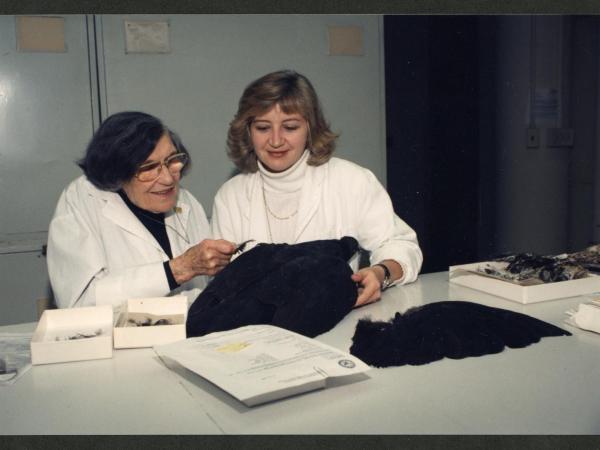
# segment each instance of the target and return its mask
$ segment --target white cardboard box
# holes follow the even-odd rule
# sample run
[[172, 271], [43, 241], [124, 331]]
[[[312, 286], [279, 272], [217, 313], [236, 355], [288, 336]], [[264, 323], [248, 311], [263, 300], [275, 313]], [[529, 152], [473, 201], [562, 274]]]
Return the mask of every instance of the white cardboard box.
[[524, 286], [472, 273], [479, 267], [487, 263], [481, 262], [449, 267], [449, 282], [478, 290], [524, 304], [534, 303], [561, 298], [574, 297], [600, 291], [600, 276], [591, 274], [586, 278], [528, 286]]
[[[188, 305], [186, 296], [174, 296], [172, 297], [164, 297], [129, 299], [121, 312], [117, 315], [113, 332], [114, 336], [114, 348], [138, 348], [171, 343], [186, 338], [186, 324]], [[175, 324], [169, 325], [137, 326], [128, 324], [129, 319], [137, 316], [138, 321], [140, 313], [153, 319], [167, 317]]]
[[112, 357], [112, 334], [113, 312], [111, 305], [51, 310], [44, 311], [31, 340], [31, 354], [32, 364], [42, 364], [99, 359]]

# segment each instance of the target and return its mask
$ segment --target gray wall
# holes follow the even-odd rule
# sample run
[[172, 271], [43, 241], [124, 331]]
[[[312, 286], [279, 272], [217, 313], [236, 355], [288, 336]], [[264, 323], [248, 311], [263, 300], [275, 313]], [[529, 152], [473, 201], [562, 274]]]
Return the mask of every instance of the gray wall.
[[6, 241], [8, 235], [39, 232], [46, 230], [58, 196], [65, 183], [80, 172], [72, 161], [78, 157], [93, 133], [86, 22], [84, 16], [65, 16], [65, 39], [68, 51], [63, 53], [16, 52], [15, 16], [0, 16], [0, 137], [0, 203], [4, 212], [0, 216], [0, 232]]
[[[589, 16], [504, 16], [498, 19], [498, 115], [496, 134], [498, 138], [497, 169], [497, 210], [498, 252], [529, 251], [550, 254], [577, 251], [600, 241], [600, 167], [598, 129], [600, 123], [599, 106], [600, 57], [599, 46], [600, 18]], [[558, 88], [558, 115], [554, 118], [533, 117], [536, 123], [532, 124], [530, 88]], [[573, 130], [573, 146], [551, 147], [548, 132], [553, 128]], [[540, 131], [540, 145], [536, 148], [527, 148], [524, 132], [531, 125]]]
[[[80, 157], [98, 122], [98, 109], [103, 117], [122, 110], [137, 109], [157, 115], [178, 132], [190, 150], [195, 164], [183, 183], [202, 203], [209, 215], [216, 190], [231, 174], [233, 167], [225, 155], [226, 131], [244, 87], [254, 79], [273, 70], [292, 68], [308, 76], [319, 93], [326, 115], [335, 131], [341, 134], [337, 154], [369, 168], [385, 183], [385, 140], [382, 20], [381, 16], [311, 15], [115, 15], [87, 16], [65, 16], [66, 53], [25, 53], [16, 51], [15, 16], [0, 16], [0, 133], [3, 137], [0, 147], [0, 203], [5, 214], [0, 215], [0, 324], [35, 320], [36, 298], [47, 296], [47, 274], [40, 250], [45, 241], [47, 227], [61, 190], [81, 172], [73, 162]], [[162, 54], [125, 53], [124, 22], [130, 20], [166, 20], [169, 24], [170, 52]], [[362, 27], [364, 54], [360, 56], [329, 56], [328, 29], [329, 25], [350, 25]]]
[[[569, 171], [569, 211], [568, 215], [569, 249], [580, 249], [600, 241], [600, 181], [598, 176], [600, 171], [596, 166], [600, 161], [596, 156], [599, 146], [597, 141], [598, 133], [598, 86], [599, 82], [598, 67], [600, 56], [598, 41], [599, 17], [574, 17], [570, 27], [572, 52], [570, 56], [571, 66], [570, 79], [571, 93], [569, 107], [571, 114], [571, 125], [576, 132], [575, 145], [572, 149]], [[595, 199], [594, 190], [598, 193]]]
[[[573, 84], [571, 77], [578, 83], [584, 81], [582, 70], [592, 62], [593, 78], [585, 77], [586, 83], [596, 86], [598, 82], [596, 71], [597, 55], [591, 59], [578, 55], [577, 66], [572, 64], [572, 49], [578, 50], [579, 46], [572, 43], [572, 20], [561, 16], [505, 16], [498, 19], [497, 102], [496, 134], [497, 138], [496, 172], [497, 186], [497, 252], [529, 251], [544, 254], [554, 254], [580, 249], [590, 243], [592, 227], [590, 211], [592, 211], [590, 178], [582, 169], [592, 166], [596, 147], [594, 132], [595, 125], [588, 120], [590, 112], [595, 116], [596, 102], [595, 93], [582, 91], [580, 84]], [[552, 108], [553, 114], [544, 114], [531, 92], [551, 88], [558, 90], [558, 108]], [[549, 144], [548, 131], [555, 128], [575, 130], [575, 146], [554, 147]], [[540, 138], [539, 146], [532, 148], [527, 147], [527, 128], [537, 128]], [[578, 102], [581, 96], [587, 96], [587, 104], [580, 107], [571, 101]], [[575, 43], [579, 44], [591, 38], [583, 32]]]
[[41, 254], [41, 247], [45, 243], [48, 224], [60, 193], [68, 181], [77, 176], [80, 171], [73, 162], [79, 156], [93, 132], [93, 117], [90, 87], [86, 17], [80, 16], [65, 16], [65, 38], [67, 53], [44, 53], [18, 52], [15, 32], [16, 16], [0, 16], [0, 204], [2, 212], [0, 218], [0, 324], [30, 321], [36, 319], [36, 299], [48, 295], [45, 259]]

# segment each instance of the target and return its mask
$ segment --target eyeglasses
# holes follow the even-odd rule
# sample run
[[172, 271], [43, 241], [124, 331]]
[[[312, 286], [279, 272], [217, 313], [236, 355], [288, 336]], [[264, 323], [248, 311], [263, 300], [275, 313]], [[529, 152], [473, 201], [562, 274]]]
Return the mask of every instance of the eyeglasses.
[[145, 182], [156, 180], [160, 175], [163, 166], [165, 166], [169, 171], [171, 175], [178, 175], [184, 167], [188, 161], [188, 155], [182, 152], [173, 154], [166, 158], [161, 162], [151, 162], [140, 166], [134, 176], [140, 181]]

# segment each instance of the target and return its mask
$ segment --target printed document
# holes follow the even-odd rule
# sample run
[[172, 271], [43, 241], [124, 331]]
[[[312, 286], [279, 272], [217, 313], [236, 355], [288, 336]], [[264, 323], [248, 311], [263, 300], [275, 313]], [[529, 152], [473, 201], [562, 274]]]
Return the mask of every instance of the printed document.
[[232, 330], [212, 333], [201, 337], [191, 338], [173, 343], [154, 347], [155, 352], [161, 357], [165, 356], [174, 360], [188, 369], [198, 374], [232, 395], [247, 405], [251, 406], [308, 391], [326, 387], [326, 379], [333, 378], [346, 377], [367, 371], [370, 367], [357, 358], [311, 338], [271, 325], [251, 325]]

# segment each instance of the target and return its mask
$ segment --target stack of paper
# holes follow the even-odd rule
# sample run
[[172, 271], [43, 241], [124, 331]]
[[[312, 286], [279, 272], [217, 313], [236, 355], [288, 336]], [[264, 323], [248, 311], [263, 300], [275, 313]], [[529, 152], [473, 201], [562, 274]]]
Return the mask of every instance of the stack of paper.
[[154, 347], [155, 352], [162, 358], [168, 357], [213, 383], [247, 405], [251, 406], [304, 392], [326, 387], [327, 379], [345, 377], [368, 371], [370, 367], [357, 358], [318, 341], [281, 328], [269, 325], [251, 325], [228, 331], [213, 333], [202, 337], [192, 338], [170, 344]]

